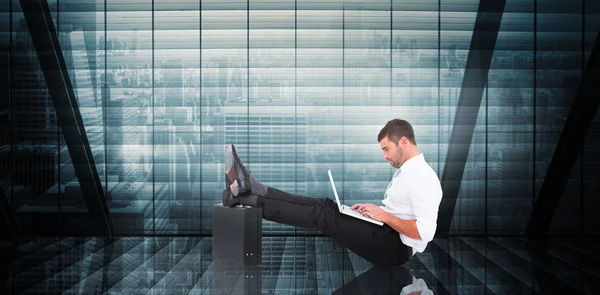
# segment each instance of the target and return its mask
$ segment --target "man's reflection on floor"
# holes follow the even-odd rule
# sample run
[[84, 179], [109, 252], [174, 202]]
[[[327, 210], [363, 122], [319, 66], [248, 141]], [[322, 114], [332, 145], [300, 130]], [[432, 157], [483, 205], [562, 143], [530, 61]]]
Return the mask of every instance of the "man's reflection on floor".
[[[374, 266], [368, 270], [336, 290], [333, 294], [362, 294], [429, 295], [434, 294], [422, 279], [416, 279], [406, 267], [388, 267]], [[244, 266], [224, 261], [220, 259], [215, 259], [212, 265], [212, 279], [210, 279], [210, 294], [261, 294], [265, 291], [273, 291], [271, 290], [262, 290], [262, 270], [261, 266]]]
[[426, 295], [430, 295], [434, 293], [428, 288], [426, 283], [421, 279], [416, 279], [407, 268], [401, 266], [391, 267], [373, 266], [373, 267], [338, 289], [332, 294], [377, 294]]

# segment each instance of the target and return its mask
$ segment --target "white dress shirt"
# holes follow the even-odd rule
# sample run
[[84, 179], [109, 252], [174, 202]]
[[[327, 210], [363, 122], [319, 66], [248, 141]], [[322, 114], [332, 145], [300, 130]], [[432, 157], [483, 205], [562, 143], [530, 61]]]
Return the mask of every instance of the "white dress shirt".
[[442, 191], [440, 182], [438, 177], [434, 170], [428, 165], [422, 153], [405, 162], [401, 167], [397, 169], [386, 190], [382, 208], [388, 213], [398, 218], [405, 220], [416, 220], [416, 224], [421, 240], [412, 239], [400, 233], [400, 238], [404, 244], [413, 248], [413, 253], [424, 251], [428, 243], [432, 240], [436, 230], [439, 205], [442, 197]]

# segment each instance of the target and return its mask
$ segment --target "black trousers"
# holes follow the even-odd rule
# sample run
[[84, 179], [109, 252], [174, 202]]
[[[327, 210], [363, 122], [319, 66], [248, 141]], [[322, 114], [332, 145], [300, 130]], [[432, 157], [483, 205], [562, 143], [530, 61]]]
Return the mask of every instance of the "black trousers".
[[275, 222], [305, 228], [316, 229], [331, 237], [344, 246], [372, 263], [378, 265], [401, 265], [407, 262], [412, 256], [412, 249], [403, 244], [397, 232], [386, 224], [380, 226], [358, 219], [340, 213], [336, 204], [333, 200], [326, 198], [312, 198], [295, 195], [269, 187], [266, 196], [257, 198], [258, 206], [263, 207], [263, 218]]

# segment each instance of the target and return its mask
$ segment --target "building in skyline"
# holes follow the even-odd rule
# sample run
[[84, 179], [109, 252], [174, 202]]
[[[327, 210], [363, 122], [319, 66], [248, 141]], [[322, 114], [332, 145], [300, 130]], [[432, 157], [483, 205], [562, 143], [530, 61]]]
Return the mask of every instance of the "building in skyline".
[[25, 197], [34, 199], [43, 194], [46, 190], [55, 185], [58, 179], [58, 153], [56, 147], [46, 146], [40, 146], [36, 147], [28, 145], [24, 145], [12, 146], [13, 151], [8, 144], [0, 148], [0, 175], [10, 175], [10, 180], [13, 185], [21, 185], [29, 189], [30, 195]]

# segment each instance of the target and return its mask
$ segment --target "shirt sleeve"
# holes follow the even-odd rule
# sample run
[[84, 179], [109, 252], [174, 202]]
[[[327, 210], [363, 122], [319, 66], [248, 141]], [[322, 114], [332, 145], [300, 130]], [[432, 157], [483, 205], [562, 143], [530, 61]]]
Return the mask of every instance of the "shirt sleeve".
[[442, 196], [442, 192], [441, 185], [436, 174], [432, 175], [427, 175], [427, 177], [423, 177], [417, 181], [413, 181], [409, 188], [409, 195], [413, 208], [416, 220], [416, 227], [423, 242], [430, 242], [433, 238], [436, 230], [437, 224], [438, 211]]

